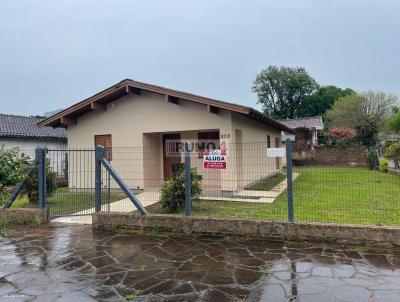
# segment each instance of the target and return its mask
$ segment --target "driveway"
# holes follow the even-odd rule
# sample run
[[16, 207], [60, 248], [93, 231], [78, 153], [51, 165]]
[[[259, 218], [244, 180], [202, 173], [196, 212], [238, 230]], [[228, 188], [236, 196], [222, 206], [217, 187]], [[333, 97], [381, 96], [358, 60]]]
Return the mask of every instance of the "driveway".
[[42, 227], [21, 227], [9, 229], [0, 239], [0, 301], [198, 301], [363, 301], [367, 302], [384, 301], [400, 301], [400, 249], [343, 246], [339, 245], [253, 240], [215, 236], [194, 236], [172, 235], [155, 230], [150, 234], [109, 233], [92, 230], [90, 226], [52, 224]]

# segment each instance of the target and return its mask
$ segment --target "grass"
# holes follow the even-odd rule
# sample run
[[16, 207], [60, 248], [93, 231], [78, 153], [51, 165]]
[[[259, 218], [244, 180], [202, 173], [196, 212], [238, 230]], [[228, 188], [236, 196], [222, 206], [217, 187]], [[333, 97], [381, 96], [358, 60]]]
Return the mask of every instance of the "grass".
[[[324, 222], [354, 224], [383, 225], [388, 226], [400, 226], [400, 176], [354, 167], [301, 167], [294, 170], [301, 174], [294, 182], [293, 188], [294, 196], [294, 212], [296, 221], [311, 222]], [[285, 191], [272, 204], [243, 202], [200, 200], [193, 202], [193, 215], [202, 216], [234, 218], [263, 219], [281, 221], [287, 221], [287, 196]], [[153, 213], [163, 213], [164, 211], [158, 203], [147, 208]]]
[[[79, 190], [68, 188], [58, 188], [52, 195], [47, 197], [47, 205], [50, 209], [50, 215], [55, 216], [71, 214], [82, 211], [87, 209], [94, 208], [95, 205], [94, 190], [91, 189], [87, 190]], [[11, 206], [14, 208], [23, 208], [38, 207], [34, 204], [30, 204], [26, 195], [25, 195], [15, 200], [14, 204]], [[125, 194], [118, 190], [119, 191], [112, 191], [110, 195], [110, 202], [116, 201], [125, 198]], [[103, 193], [103, 205], [105, 203], [104, 199], [106, 199], [107, 193], [105, 190]]]
[[247, 187], [246, 190], [266, 191], [268, 191], [272, 189], [281, 182], [286, 179], [286, 174], [284, 173], [278, 173], [255, 183]]
[[9, 223], [8, 219], [2, 218], [0, 220], [0, 235], [2, 235], [7, 228], [9, 224]]

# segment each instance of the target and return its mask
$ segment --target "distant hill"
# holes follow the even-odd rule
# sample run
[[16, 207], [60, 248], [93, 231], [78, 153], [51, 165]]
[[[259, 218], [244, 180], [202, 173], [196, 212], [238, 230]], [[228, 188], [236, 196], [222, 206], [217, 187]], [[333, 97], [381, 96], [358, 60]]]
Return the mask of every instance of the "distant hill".
[[53, 111], [45, 112], [43, 115], [46, 117], [48, 117], [58, 113], [64, 110], [63, 107], [62, 109], [58, 109]]

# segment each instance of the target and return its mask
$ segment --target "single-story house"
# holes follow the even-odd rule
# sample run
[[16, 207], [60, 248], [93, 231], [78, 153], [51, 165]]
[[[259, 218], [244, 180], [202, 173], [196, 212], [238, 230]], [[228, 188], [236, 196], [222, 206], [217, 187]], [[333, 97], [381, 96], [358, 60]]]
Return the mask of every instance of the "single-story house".
[[[69, 148], [93, 148], [98, 144], [105, 146], [107, 159], [131, 188], [142, 189], [159, 188], [162, 182], [170, 177], [175, 165], [183, 162], [183, 155], [178, 152], [171, 152], [169, 142], [211, 141], [217, 144], [216, 148], [225, 149], [227, 153], [227, 169], [203, 169], [201, 151], [196, 149], [191, 159], [191, 165], [198, 168], [199, 172], [203, 177], [203, 188], [231, 191], [237, 190], [256, 180], [267, 176], [281, 169], [280, 159], [266, 157], [266, 148], [279, 146], [281, 142], [281, 131], [292, 132], [288, 127], [249, 107], [234, 104], [171, 89], [126, 79], [38, 123], [39, 127], [67, 127], [68, 144]], [[77, 187], [81, 183], [93, 184], [92, 176], [87, 175], [85, 181], [77, 174], [76, 179], [69, 181], [70, 186]], [[71, 170], [73, 165], [69, 165]]]
[[323, 121], [321, 116], [316, 116], [314, 117], [310, 117], [291, 119], [283, 119], [278, 121], [294, 131], [295, 134], [286, 133], [282, 133], [283, 140], [286, 140], [286, 138], [290, 138], [292, 141], [294, 140], [302, 139], [302, 135], [301, 130], [308, 130], [311, 135], [311, 141], [313, 146], [318, 146], [318, 136], [320, 132], [324, 127]]
[[28, 156], [33, 159], [35, 156], [35, 149], [39, 147], [46, 147], [50, 149], [67, 149], [67, 136], [65, 128], [41, 127], [36, 126], [43, 118], [23, 116], [4, 114], [0, 114], [0, 146], [4, 146], [6, 148], [11, 148], [18, 147], [21, 154]]

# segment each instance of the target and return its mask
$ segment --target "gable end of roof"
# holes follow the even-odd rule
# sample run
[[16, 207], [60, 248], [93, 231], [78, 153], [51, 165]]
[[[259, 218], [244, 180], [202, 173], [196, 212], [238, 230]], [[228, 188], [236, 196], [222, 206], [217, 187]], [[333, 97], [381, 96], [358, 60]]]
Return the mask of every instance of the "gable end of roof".
[[104, 105], [133, 92], [140, 94], [140, 90], [144, 90], [174, 98], [206, 105], [243, 114], [249, 117], [257, 120], [261, 122], [277, 128], [283, 131], [291, 132], [291, 129], [279, 122], [270, 118], [254, 109], [250, 107], [239, 105], [233, 103], [221, 101], [184, 92], [150, 84], [135, 81], [128, 79], [122, 81], [86, 99], [73, 105], [68, 108], [49, 117], [37, 123], [41, 127], [45, 126], [58, 127], [63, 126], [62, 119], [74, 119], [89, 112], [93, 111], [94, 105], [92, 104], [99, 104]]

